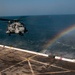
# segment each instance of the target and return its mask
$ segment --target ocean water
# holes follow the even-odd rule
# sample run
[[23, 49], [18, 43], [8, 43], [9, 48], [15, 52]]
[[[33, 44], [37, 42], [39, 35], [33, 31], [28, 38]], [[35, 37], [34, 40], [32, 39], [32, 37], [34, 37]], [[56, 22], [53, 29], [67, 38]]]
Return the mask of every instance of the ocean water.
[[[48, 49], [46, 46], [49, 41], [53, 39], [56, 35], [60, 33], [70, 26], [74, 25], [75, 23], [75, 15], [44, 15], [40, 16], [23, 16], [22, 20], [20, 21], [23, 22], [28, 30], [28, 32], [23, 35], [25, 36], [21, 36], [17, 34], [13, 34], [10, 36], [9, 36], [5, 33], [7, 28], [7, 23], [2, 21], [0, 21], [0, 44], [4, 45], [11, 46], [24, 49], [31, 50], [29, 51], [44, 52], [45, 50], [45, 53], [54, 52], [52, 53], [56, 52], [55, 53], [57, 52], [59, 55], [59, 51], [57, 50], [56, 50], [56, 46], [58, 47], [57, 49], [60, 48], [60, 47], [56, 45], [54, 43], [52, 46], [48, 46]], [[6, 16], [8, 17], [3, 17], [1, 18], [12, 19], [16, 19], [22, 16]], [[68, 53], [68, 50], [67, 50], [64, 48], [63, 52], [61, 49], [60, 51], [61, 55], [64, 51]], [[70, 48], [69, 52], [70, 50], [70, 54], [72, 52]], [[63, 44], [65, 43], [61, 41], [62, 45]], [[75, 50], [74, 48], [73, 52], [73, 54]], [[67, 42], [66, 44], [68, 44]]]

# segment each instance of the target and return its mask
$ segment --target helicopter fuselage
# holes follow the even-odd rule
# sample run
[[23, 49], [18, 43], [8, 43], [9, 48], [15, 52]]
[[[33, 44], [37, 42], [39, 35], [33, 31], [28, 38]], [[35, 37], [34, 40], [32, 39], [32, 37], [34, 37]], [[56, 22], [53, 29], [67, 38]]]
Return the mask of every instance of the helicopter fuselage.
[[26, 29], [22, 23], [18, 22], [14, 22], [10, 24], [9, 22], [8, 27], [6, 33], [10, 34], [13, 33], [20, 34], [24, 34], [26, 30]]
[[19, 34], [22, 35], [28, 31], [23, 23], [19, 22], [23, 20], [20, 20], [24, 17], [21, 17], [17, 19], [8, 19], [0, 18], [0, 21], [4, 21], [8, 22], [8, 25], [6, 33], [10, 35], [13, 33], [15, 34]]

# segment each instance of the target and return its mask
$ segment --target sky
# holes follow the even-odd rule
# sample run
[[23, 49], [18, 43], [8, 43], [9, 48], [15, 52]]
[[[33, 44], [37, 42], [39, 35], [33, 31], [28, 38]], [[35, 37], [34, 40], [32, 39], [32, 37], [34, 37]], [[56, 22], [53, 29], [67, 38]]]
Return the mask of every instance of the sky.
[[17, 16], [20, 15], [18, 16], [24, 15], [22, 16], [29, 15], [49, 15], [64, 14], [75, 14], [75, 0], [0, 0], [0, 16]]

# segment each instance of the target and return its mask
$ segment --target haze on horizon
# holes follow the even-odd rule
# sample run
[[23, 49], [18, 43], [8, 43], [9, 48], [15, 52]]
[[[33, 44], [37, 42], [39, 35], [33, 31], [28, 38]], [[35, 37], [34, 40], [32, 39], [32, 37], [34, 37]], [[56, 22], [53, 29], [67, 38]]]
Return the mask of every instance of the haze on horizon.
[[25, 15], [47, 15], [62, 14], [75, 14], [75, 0], [0, 0], [0, 16], [10, 16]]

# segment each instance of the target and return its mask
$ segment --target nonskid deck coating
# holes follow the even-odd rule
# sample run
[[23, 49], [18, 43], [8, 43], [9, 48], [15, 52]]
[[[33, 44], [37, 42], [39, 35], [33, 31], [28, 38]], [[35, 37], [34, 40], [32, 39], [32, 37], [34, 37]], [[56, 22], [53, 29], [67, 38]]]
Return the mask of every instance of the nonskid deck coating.
[[53, 57], [55, 56], [49, 56], [49, 57], [41, 55], [38, 55], [38, 53], [36, 54], [37, 53], [24, 52], [20, 51], [10, 48], [0, 47], [0, 75], [75, 75], [75, 63], [68, 62], [59, 60], [57, 60]]

